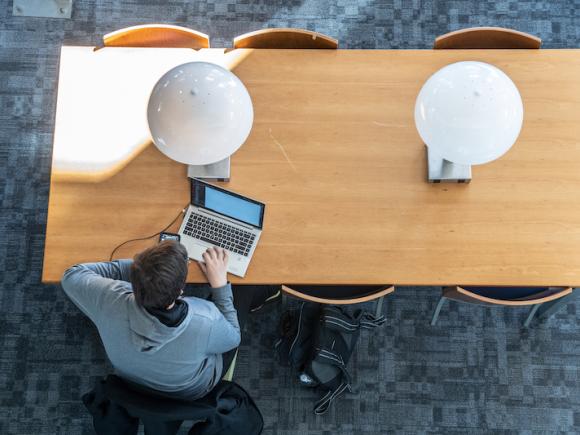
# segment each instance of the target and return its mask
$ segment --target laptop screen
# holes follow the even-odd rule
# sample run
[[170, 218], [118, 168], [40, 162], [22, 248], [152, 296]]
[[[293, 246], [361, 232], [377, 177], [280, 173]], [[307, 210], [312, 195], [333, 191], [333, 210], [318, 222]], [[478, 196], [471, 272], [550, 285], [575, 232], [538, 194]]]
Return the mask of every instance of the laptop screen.
[[264, 211], [265, 205], [262, 203], [206, 183], [196, 179], [191, 179], [191, 203], [196, 206], [202, 207], [211, 210], [220, 214], [237, 220], [262, 229]]

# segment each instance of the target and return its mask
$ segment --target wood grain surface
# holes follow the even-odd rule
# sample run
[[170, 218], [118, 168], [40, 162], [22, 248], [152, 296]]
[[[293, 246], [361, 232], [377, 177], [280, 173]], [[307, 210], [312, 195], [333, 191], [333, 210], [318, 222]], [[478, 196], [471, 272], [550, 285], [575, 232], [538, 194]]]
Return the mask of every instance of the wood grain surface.
[[[264, 231], [245, 279], [231, 278], [232, 282], [303, 284], [486, 285], [529, 285], [580, 286], [580, 50], [427, 50], [423, 51], [339, 50], [253, 50], [235, 70], [251, 94], [256, 114], [253, 129], [246, 143], [232, 158], [232, 179], [225, 187], [267, 203]], [[66, 268], [75, 263], [106, 260], [117, 243], [157, 232], [167, 225], [190, 200], [185, 167], [166, 158], [151, 145], [113, 178], [98, 184], [51, 183], [43, 281], [58, 281]], [[427, 78], [446, 64], [463, 60], [477, 60], [492, 63], [508, 74], [520, 90], [524, 105], [524, 125], [518, 141], [506, 155], [494, 162], [473, 168], [473, 181], [468, 185], [427, 184], [425, 150], [414, 126], [413, 113], [416, 95]], [[130, 257], [157, 239], [125, 245], [116, 257]], [[203, 278], [193, 263], [188, 280], [198, 282]]]

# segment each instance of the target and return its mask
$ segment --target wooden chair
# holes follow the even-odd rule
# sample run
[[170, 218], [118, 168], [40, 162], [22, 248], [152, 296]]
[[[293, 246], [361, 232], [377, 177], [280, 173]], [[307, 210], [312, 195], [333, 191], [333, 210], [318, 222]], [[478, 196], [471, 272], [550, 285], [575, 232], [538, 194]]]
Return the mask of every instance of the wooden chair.
[[279, 28], [277, 29], [264, 29], [244, 34], [235, 38], [233, 44], [235, 48], [288, 49], [338, 49], [338, 41], [328, 36], [315, 32], [301, 29], [285, 28]]
[[394, 286], [340, 286], [318, 285], [303, 285], [290, 287], [282, 284], [282, 291], [297, 298], [322, 304], [341, 305], [354, 304], [367, 302], [378, 298], [375, 313], [378, 317], [382, 312], [383, 297], [394, 292]]
[[535, 36], [522, 32], [510, 29], [495, 27], [475, 27], [473, 28], [463, 29], [451, 32], [436, 38], [434, 44], [434, 49], [539, 49], [541, 45], [541, 39]]
[[194, 49], [209, 48], [209, 36], [188, 28], [178, 26], [162, 24], [150, 24], [124, 28], [104, 35], [103, 42], [105, 47], [155, 47], [190, 48]]
[[489, 306], [508, 306], [512, 307], [525, 306], [532, 306], [532, 307], [524, 323], [524, 327], [528, 327], [536, 313], [542, 304], [555, 301], [571, 294], [573, 289], [569, 287], [542, 287], [544, 288], [532, 287], [465, 287], [455, 286], [443, 288], [441, 297], [436, 307], [431, 321], [431, 325], [435, 325], [439, 316], [442, 307], [447, 299], [474, 304]]

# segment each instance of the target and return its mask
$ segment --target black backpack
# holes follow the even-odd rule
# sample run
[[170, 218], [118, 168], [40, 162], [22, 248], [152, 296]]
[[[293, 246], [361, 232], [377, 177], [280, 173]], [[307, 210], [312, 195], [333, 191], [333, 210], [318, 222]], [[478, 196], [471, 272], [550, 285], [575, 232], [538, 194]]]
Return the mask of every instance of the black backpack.
[[298, 309], [290, 310], [283, 313], [280, 323], [280, 337], [275, 346], [281, 364], [297, 370], [300, 382], [307, 387], [319, 387], [326, 392], [313, 408], [316, 415], [324, 414], [334, 400], [346, 390], [352, 392], [351, 377], [346, 367], [356, 345], [361, 328], [371, 329], [386, 322], [384, 316], [376, 317], [368, 312], [358, 309], [352, 311], [343, 306], [322, 305], [310, 302], [302, 302]]

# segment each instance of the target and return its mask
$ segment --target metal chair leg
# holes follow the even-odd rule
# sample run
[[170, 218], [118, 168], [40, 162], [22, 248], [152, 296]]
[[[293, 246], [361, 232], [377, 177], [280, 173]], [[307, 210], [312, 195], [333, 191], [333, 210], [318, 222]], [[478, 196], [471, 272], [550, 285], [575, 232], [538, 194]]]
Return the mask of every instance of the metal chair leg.
[[534, 316], [538, 310], [541, 305], [542, 304], [535, 304], [537, 305], [533, 305], [529, 312], [529, 313], [524, 323], [524, 327], [527, 328], [528, 328]]
[[384, 296], [382, 296], [376, 300], [378, 301], [377, 302], [375, 312], [375, 317], [378, 317], [382, 315], [382, 311], [383, 303]]
[[441, 296], [436, 307], [430, 324], [431, 324], [431, 326], [435, 325], [437, 321], [441, 310], [447, 298]]
[[542, 321], [546, 320], [562, 308], [563, 305], [567, 304], [571, 301], [574, 296], [574, 293], [563, 297], [551, 302], [547, 302], [539, 306], [537, 314], [537, 318]]

